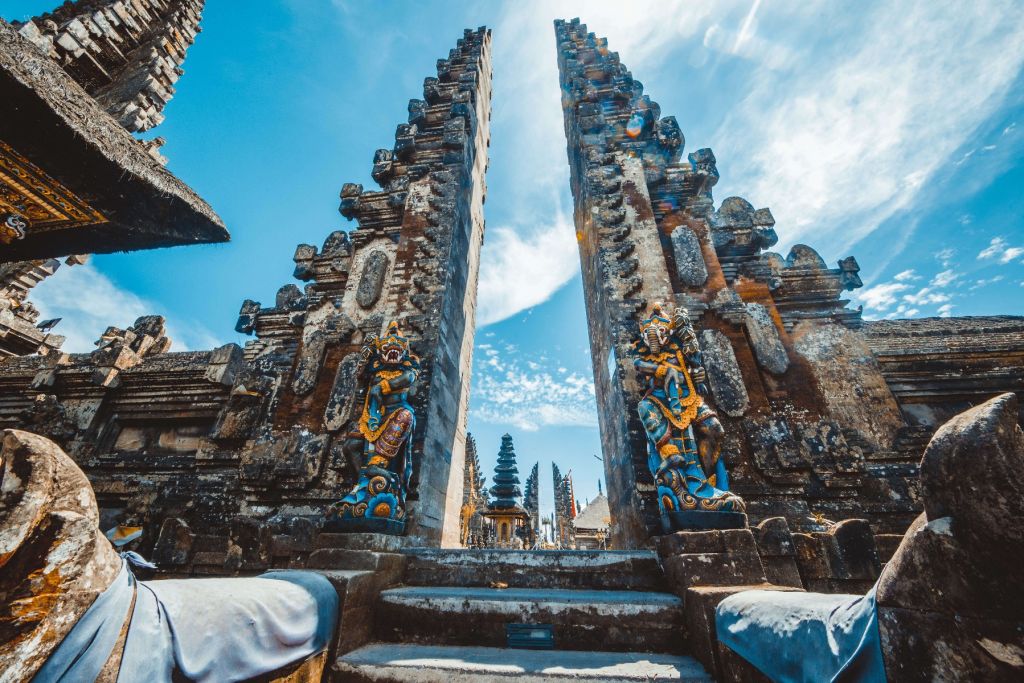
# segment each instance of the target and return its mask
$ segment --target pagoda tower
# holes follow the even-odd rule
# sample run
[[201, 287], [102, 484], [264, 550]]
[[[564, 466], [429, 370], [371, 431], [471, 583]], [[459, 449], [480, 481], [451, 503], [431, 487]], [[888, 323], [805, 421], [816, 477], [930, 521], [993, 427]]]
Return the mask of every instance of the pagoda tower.
[[519, 502], [522, 496], [512, 436], [506, 433], [503, 437], [493, 478], [494, 484], [490, 490], [492, 500], [484, 516], [492, 520], [495, 528], [495, 542], [502, 547], [510, 547], [517, 537], [522, 539], [524, 527], [528, 526], [529, 515]]

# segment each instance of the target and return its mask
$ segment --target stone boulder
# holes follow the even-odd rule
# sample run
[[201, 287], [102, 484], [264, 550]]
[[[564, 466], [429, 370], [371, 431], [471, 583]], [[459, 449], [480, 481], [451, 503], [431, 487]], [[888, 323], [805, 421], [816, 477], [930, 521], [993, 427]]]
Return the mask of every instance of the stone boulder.
[[16, 430], [4, 430], [0, 458], [0, 673], [0, 680], [30, 680], [91, 604], [114, 580], [121, 569], [121, 560], [99, 529], [98, 511], [93, 491], [84, 474], [56, 444], [40, 436]]
[[913, 524], [881, 575], [877, 587], [878, 617], [889, 681], [920, 680], [1024, 680], [1024, 591], [1022, 587], [1024, 545], [1024, 434], [1018, 424], [1018, 400], [1014, 394], [1004, 394], [961, 414], [940, 427], [928, 444], [920, 467], [925, 511]]

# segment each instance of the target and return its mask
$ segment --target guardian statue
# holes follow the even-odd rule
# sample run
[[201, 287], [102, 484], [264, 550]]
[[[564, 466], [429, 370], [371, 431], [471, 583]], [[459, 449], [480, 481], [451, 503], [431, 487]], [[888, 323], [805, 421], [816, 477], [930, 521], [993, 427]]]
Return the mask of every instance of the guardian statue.
[[419, 359], [411, 352], [409, 340], [403, 336], [397, 322], [391, 322], [384, 337], [369, 337], [363, 347], [358, 376], [365, 379], [365, 396], [354, 445], [361, 453], [357, 482], [351, 491], [329, 509], [327, 526], [333, 531], [374, 532], [399, 535], [404, 531], [406, 516], [406, 498], [413, 469], [412, 437], [415, 427], [415, 413], [407, 399], [419, 373]]
[[[662, 523], [666, 533], [682, 528], [709, 528], [745, 525], [743, 500], [729, 491], [728, 475], [719, 454], [725, 429], [703, 396], [708, 394], [705, 369], [694, 329], [686, 311], [678, 307], [669, 315], [661, 304], [655, 303], [647, 317], [640, 322], [640, 337], [633, 343], [636, 355], [634, 364], [647, 390], [636, 407], [648, 438], [648, 464], [656, 483]], [[692, 512], [726, 512], [734, 515], [695, 517]]]

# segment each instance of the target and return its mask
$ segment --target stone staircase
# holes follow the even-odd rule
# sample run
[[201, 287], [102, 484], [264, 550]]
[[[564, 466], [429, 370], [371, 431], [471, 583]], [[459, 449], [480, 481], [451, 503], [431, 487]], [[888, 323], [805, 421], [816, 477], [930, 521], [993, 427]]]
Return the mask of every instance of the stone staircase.
[[[332, 681], [533, 681], [570, 679], [578, 683], [589, 681], [712, 681], [700, 663], [686, 653], [683, 601], [668, 591], [655, 553], [642, 551], [536, 551], [409, 549], [400, 551], [405, 563], [399, 586], [381, 589], [372, 605], [362, 606], [372, 621], [366, 644], [351, 650], [341, 647], [332, 669]], [[527, 636], [553, 637], [554, 649], [515, 649], [507, 647], [509, 624], [537, 625]], [[338, 561], [355, 559], [339, 549], [320, 554], [323, 560], [337, 567]]]

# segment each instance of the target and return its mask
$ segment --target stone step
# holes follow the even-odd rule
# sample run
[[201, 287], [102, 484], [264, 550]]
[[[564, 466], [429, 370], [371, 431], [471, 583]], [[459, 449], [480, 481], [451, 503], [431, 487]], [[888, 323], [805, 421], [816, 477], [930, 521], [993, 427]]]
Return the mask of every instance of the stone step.
[[311, 569], [332, 569], [375, 570], [397, 571], [400, 576], [406, 560], [403, 555], [396, 553], [384, 553], [365, 550], [352, 550], [340, 548], [321, 548], [313, 551], [306, 561], [304, 567]]
[[574, 683], [602, 683], [644, 681], [672, 681], [690, 683], [712, 683], [713, 679], [693, 657], [650, 653], [628, 653], [595, 651], [523, 650], [482, 647], [444, 647], [417, 645], [371, 644], [341, 657], [334, 663], [332, 680], [361, 683], [420, 682], [457, 681], [461, 683], [489, 683], [495, 681], [516, 681], [520, 683], [540, 683], [548, 681], [570, 680]]
[[405, 580], [406, 585], [488, 587], [500, 582], [514, 588], [547, 588], [667, 591], [663, 573], [655, 553], [650, 551], [609, 551], [587, 550], [564, 551], [474, 550], [456, 550], [425, 548], [409, 548], [402, 551], [407, 557]]
[[375, 630], [378, 639], [402, 643], [504, 647], [507, 643], [506, 625], [511, 624], [552, 624], [555, 647], [562, 650], [595, 650], [681, 653], [685, 646], [683, 602], [673, 594], [647, 592], [516, 588], [502, 589], [451, 587], [401, 587], [382, 591], [377, 604]]

